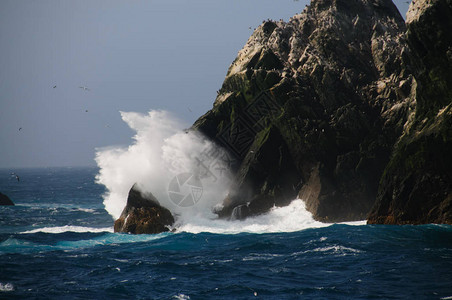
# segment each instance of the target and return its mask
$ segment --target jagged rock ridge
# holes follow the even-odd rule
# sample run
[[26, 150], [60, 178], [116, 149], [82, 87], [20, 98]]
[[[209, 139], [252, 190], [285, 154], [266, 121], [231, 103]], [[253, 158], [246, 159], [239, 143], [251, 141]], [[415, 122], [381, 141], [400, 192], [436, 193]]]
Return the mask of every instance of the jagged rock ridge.
[[[368, 223], [403, 224], [436, 223], [452, 223], [452, 70], [452, 0], [418, 0], [412, 3], [407, 18], [408, 28], [391, 0], [313, 0], [310, 6], [287, 22], [264, 21], [255, 31], [230, 67], [212, 109], [196, 121], [192, 129], [200, 131], [229, 151], [236, 159], [233, 168], [235, 179], [230, 193], [217, 213], [221, 217], [240, 219], [267, 211], [274, 205], [286, 205], [298, 195], [317, 219], [325, 222], [368, 219]], [[149, 199], [153, 201], [130, 201], [115, 224], [115, 231], [152, 233], [167, 230], [174, 220], [170, 212], [160, 206], [152, 195], [143, 196], [132, 189], [128, 199]]]
[[409, 53], [405, 40], [405, 23], [391, 0], [313, 0], [310, 6], [287, 22], [267, 20], [257, 28], [230, 67], [212, 109], [194, 123], [194, 127], [231, 151], [237, 157], [236, 176], [233, 190], [218, 213], [222, 217], [238, 216], [243, 217], [264, 212], [274, 205], [286, 205], [298, 195], [304, 200], [316, 219], [324, 221], [339, 221], [365, 219], [376, 198], [379, 179], [388, 161], [394, 144], [401, 133], [410, 111], [416, 106], [411, 96], [412, 78], [410, 69], [405, 66], [410, 64]]

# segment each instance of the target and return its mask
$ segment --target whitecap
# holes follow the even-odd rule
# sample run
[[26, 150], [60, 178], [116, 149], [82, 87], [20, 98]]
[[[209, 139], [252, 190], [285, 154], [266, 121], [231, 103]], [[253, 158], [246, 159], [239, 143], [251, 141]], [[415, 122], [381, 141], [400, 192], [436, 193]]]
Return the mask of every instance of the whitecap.
[[312, 250], [308, 250], [305, 252], [331, 252], [335, 254], [338, 254], [345, 255], [353, 253], [353, 254], [357, 253], [361, 253], [363, 251], [356, 249], [339, 245], [332, 245], [334, 246], [329, 246], [316, 248]]
[[179, 295], [174, 295], [173, 297], [174, 299], [183, 300], [189, 300], [190, 298], [190, 296], [183, 294], [177, 294]]
[[23, 232], [21, 233], [24, 234], [29, 234], [41, 232], [44, 233], [50, 233], [57, 234], [67, 232], [86, 233], [90, 233], [113, 232], [113, 228], [111, 227], [97, 228], [91, 227], [75, 226], [65, 225], [67, 226], [51, 227], [47, 227], [39, 228]]
[[[0, 252], [7, 253], [39, 252], [46, 251], [61, 250], [67, 252], [77, 249], [85, 248], [89, 248], [97, 246], [111, 245], [112, 246], [121, 244], [143, 242], [147, 242], [159, 239], [165, 237], [172, 233], [165, 233], [150, 235], [145, 234], [143, 235], [137, 235], [114, 233], [107, 232], [90, 239], [71, 241], [58, 241], [55, 245], [41, 244], [31, 242], [13, 238], [10, 238], [0, 243]], [[83, 257], [87, 254], [76, 254], [78, 255], [73, 257]]]
[[[268, 213], [242, 220], [221, 220], [212, 212], [214, 207], [220, 206], [223, 200], [227, 196], [231, 181], [231, 173], [226, 167], [223, 175], [209, 176], [217, 168], [210, 166], [212, 156], [204, 161], [201, 153], [218, 153], [222, 151], [199, 134], [191, 131], [183, 131], [184, 126], [167, 112], [163, 111], [151, 111], [147, 114], [121, 112], [122, 119], [136, 132], [133, 144], [126, 148], [113, 147], [97, 149], [96, 154], [96, 161], [100, 170], [96, 177], [96, 182], [105, 186], [107, 191], [104, 197], [104, 204], [106, 211], [116, 219], [120, 216], [126, 203], [130, 188], [136, 183], [143, 192], [151, 192], [159, 201], [161, 205], [169, 209], [177, 218], [176, 228], [178, 232], [232, 234], [245, 232], [258, 233], [293, 232], [311, 228], [325, 227], [332, 225], [314, 220], [311, 213], [306, 210], [304, 201], [296, 199], [289, 205], [285, 207], [275, 207]], [[196, 196], [192, 197], [192, 202], [196, 198], [197, 202], [188, 207], [175, 204], [174, 197], [170, 199], [170, 183], [181, 174], [197, 174], [201, 165], [209, 171], [205, 174], [207, 179], [200, 180], [202, 186], [197, 182]], [[364, 225], [366, 221], [340, 223], [350, 225]], [[196, 195], [191, 184], [191, 192]], [[217, 154], [216, 158], [225, 156]], [[177, 187], [182, 189], [183, 185]]]
[[0, 292], [7, 292], [14, 291], [14, 285], [10, 283], [5, 283], [7, 284], [0, 283]]
[[355, 221], [341, 222], [337, 224], [340, 224], [352, 226], [362, 226], [367, 224], [367, 220], [362, 220], [358, 221]]
[[186, 232], [195, 233], [206, 232], [222, 234], [235, 234], [244, 232], [251, 233], [266, 233], [293, 232], [311, 228], [317, 228], [330, 226], [331, 224], [324, 223], [314, 220], [311, 213], [306, 210], [304, 201], [298, 199], [293, 201], [290, 205], [283, 207], [273, 207], [268, 213], [243, 220], [236, 220], [206, 219], [201, 216], [183, 220], [181, 220], [177, 230]]
[[270, 260], [276, 257], [280, 257], [284, 255], [278, 254], [259, 253], [251, 253], [251, 254], [243, 258], [242, 257], [242, 261], [246, 261], [265, 260]]
[[77, 208], [72, 210], [77, 211], [79, 211], [89, 213], [94, 213], [95, 211], [95, 209], [87, 208]]

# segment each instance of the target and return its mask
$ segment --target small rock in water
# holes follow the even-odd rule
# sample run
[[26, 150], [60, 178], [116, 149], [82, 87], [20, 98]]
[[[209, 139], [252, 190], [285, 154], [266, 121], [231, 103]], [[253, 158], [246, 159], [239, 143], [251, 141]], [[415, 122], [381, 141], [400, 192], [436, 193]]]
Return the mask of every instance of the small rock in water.
[[12, 201], [7, 195], [0, 193], [0, 207], [1, 205], [6, 206], [12, 206], [15, 204]]
[[154, 234], [169, 231], [168, 225], [169, 226], [173, 225], [174, 219], [170, 211], [160, 205], [158, 201], [151, 193], [145, 194], [140, 191], [136, 185], [134, 185], [129, 192], [127, 203], [119, 219], [116, 220], [114, 224], [114, 232], [120, 232], [138, 234]]

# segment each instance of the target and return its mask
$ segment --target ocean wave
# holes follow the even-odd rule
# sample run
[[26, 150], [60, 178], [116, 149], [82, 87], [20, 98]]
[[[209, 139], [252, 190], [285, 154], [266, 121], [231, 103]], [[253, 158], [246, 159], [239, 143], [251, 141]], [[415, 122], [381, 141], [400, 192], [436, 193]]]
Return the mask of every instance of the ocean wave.
[[79, 211], [89, 213], [93, 213], [100, 209], [102, 210], [105, 208], [100, 206], [96, 208], [90, 207], [89, 208], [76, 206], [76, 205], [61, 204], [53, 203], [38, 203], [40, 204], [32, 203], [25, 203], [21, 204], [18, 204], [15, 206], [20, 207], [26, 207], [27, 209], [36, 210], [41, 210], [46, 209], [56, 211], [54, 210], [64, 209], [70, 211]]
[[90, 208], [71, 208], [68, 210], [75, 211], [79, 211], [89, 213], [93, 213], [97, 210]]
[[0, 283], [0, 292], [7, 292], [14, 291], [15, 288], [14, 288], [13, 284], [9, 283], [3, 284], [4, 283]]
[[327, 245], [329, 246], [317, 247], [317, 248], [300, 251], [297, 251], [291, 254], [291, 256], [303, 256], [309, 253], [321, 253], [330, 255], [331, 254], [336, 256], [340, 256], [355, 255], [363, 253], [364, 251], [340, 245]]
[[[183, 125], [166, 111], [150, 111], [147, 115], [121, 112], [122, 119], [135, 131], [134, 143], [127, 148], [119, 148], [111, 147], [96, 150], [96, 161], [99, 168], [99, 173], [96, 177], [96, 182], [105, 186], [108, 192], [104, 194], [104, 202], [105, 210], [116, 219], [119, 217], [126, 203], [130, 188], [137, 183], [142, 191], [151, 192], [159, 201], [161, 205], [167, 208], [179, 218], [175, 227], [178, 232], [198, 233], [203, 232], [226, 234], [232, 234], [244, 232], [255, 233], [292, 232], [310, 228], [317, 228], [332, 225], [315, 221], [312, 216], [305, 208], [304, 202], [299, 199], [294, 200], [289, 206], [274, 208], [266, 214], [241, 220], [229, 221], [217, 219], [216, 215], [212, 212], [213, 208], [220, 204], [227, 195], [231, 180], [229, 172], [225, 166], [225, 171], [215, 175], [211, 169], [207, 170], [216, 177], [220, 176], [221, 180], [211, 180], [207, 178], [202, 182], [200, 198], [192, 205], [188, 207], [176, 205], [169, 197], [169, 183], [181, 173], [199, 174], [200, 162], [213, 163], [219, 157], [214, 155], [205, 157], [206, 153], [218, 153], [222, 151], [198, 133], [182, 131]], [[342, 223], [349, 225], [363, 225], [366, 221]]]
[[291, 202], [288, 206], [282, 207], [273, 207], [268, 213], [248, 218], [244, 220], [227, 220], [211, 218], [206, 218], [201, 215], [195, 216], [182, 216], [176, 227], [177, 232], [199, 233], [204, 232], [222, 234], [255, 233], [259, 234], [266, 233], [271, 233], [294, 232], [307, 229], [327, 227], [336, 224], [352, 226], [361, 226], [366, 225], [366, 220], [358, 221], [335, 223], [324, 223], [315, 220], [310, 212], [306, 210], [305, 202], [299, 198]]
[[280, 254], [271, 254], [263, 253], [265, 254], [257, 253], [249, 253], [251, 254], [242, 258], [242, 261], [250, 261], [267, 260], [271, 260], [280, 257], [284, 256]]
[[341, 222], [337, 224], [340, 224], [352, 226], [360, 226], [365, 225], [367, 224], [367, 220], [362, 220], [360, 221], [355, 221]]
[[25, 234], [29, 234], [41, 232], [44, 233], [52, 233], [57, 234], [66, 232], [87, 233], [95, 233], [108, 232], [112, 233], [114, 228], [110, 227], [98, 228], [91, 227], [75, 226], [65, 225], [67, 226], [51, 227], [47, 227], [39, 228], [23, 232], [20, 233]]
[[186, 300], [190, 299], [190, 296], [183, 294], [177, 294], [179, 295], [175, 295], [174, 294], [173, 299]]
[[[121, 112], [122, 119], [136, 132], [133, 144], [126, 148], [111, 147], [96, 150], [96, 160], [100, 169], [95, 181], [105, 186], [107, 190], [103, 197], [106, 211], [116, 219], [120, 216], [126, 202], [130, 188], [135, 184], [144, 192], [150, 192], [158, 199], [159, 203], [175, 214], [182, 215], [202, 214], [206, 216], [212, 215], [211, 209], [226, 197], [231, 180], [228, 168], [223, 161], [222, 150], [198, 132], [183, 130], [186, 126], [169, 113], [164, 111], [151, 111], [147, 114]], [[196, 175], [200, 179], [196, 183], [196, 196], [192, 201], [197, 205], [185, 206], [180, 206], [178, 198], [170, 197], [170, 183], [177, 179], [182, 174]], [[189, 186], [182, 183], [183, 193], [189, 192]], [[206, 167], [215, 165], [218, 167]]]
[[[130, 243], [148, 242], [166, 237], [172, 233], [164, 233], [152, 235], [136, 235], [105, 232], [102, 234], [88, 239], [74, 240], [65, 240], [59, 241], [55, 244], [48, 244], [32, 242], [17, 238], [10, 238], [0, 243], [0, 252], [7, 253], [17, 253], [36, 252], [60, 250], [67, 251], [71, 251], [77, 249], [108, 245], [116, 245]], [[66, 230], [61, 232], [67, 232]], [[82, 231], [86, 233], [88, 231]]]
[[305, 251], [308, 252], [330, 252], [334, 254], [342, 254], [344, 255], [352, 253], [360, 253], [363, 251], [356, 249], [339, 245], [332, 245], [334, 246], [319, 247], [312, 250]]
[[210, 219], [194, 216], [190, 218], [186, 218], [178, 221], [177, 231], [181, 232], [198, 233], [205, 232], [221, 234], [254, 233], [266, 233], [293, 232], [311, 228], [317, 228], [330, 226], [331, 224], [324, 223], [314, 220], [310, 212], [306, 210], [304, 201], [298, 199], [293, 201], [290, 205], [283, 207], [275, 207], [269, 212], [265, 214], [248, 218], [244, 220], [235, 220], [231, 221], [218, 219]]

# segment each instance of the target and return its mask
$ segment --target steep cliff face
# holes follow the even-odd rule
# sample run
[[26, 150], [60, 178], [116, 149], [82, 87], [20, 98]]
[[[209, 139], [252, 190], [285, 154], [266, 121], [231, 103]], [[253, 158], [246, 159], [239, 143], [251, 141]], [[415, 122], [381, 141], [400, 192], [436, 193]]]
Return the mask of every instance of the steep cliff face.
[[317, 220], [338, 221], [365, 219], [376, 198], [379, 180], [388, 161], [394, 144], [402, 132], [404, 124], [415, 105], [411, 91], [413, 82], [410, 67], [410, 54], [405, 41], [405, 23], [391, 0], [313, 0], [310, 6], [287, 22], [266, 20], [257, 28], [230, 67], [212, 109], [196, 121], [193, 128], [199, 130], [229, 150], [236, 158], [234, 188], [218, 213], [220, 216], [241, 218], [266, 211], [274, 205], [284, 205], [299, 195]]
[[378, 198], [368, 218], [368, 223], [400, 224], [443, 223], [452, 224], [452, 34], [452, 0], [417, 0], [411, 4], [407, 17], [407, 41], [411, 49], [412, 61], [412, 68], [415, 79], [415, 87], [411, 93], [417, 104], [415, 112], [405, 128], [382, 178]]

